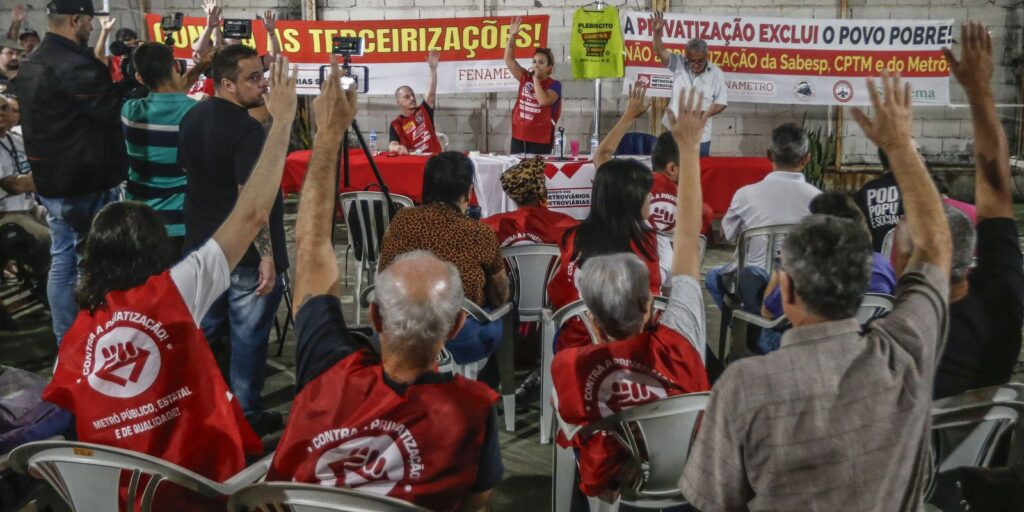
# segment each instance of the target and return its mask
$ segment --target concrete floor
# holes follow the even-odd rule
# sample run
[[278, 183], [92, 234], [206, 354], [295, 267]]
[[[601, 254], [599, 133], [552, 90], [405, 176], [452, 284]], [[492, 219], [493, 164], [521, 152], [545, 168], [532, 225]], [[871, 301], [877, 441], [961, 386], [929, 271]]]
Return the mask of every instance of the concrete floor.
[[[492, 494], [490, 510], [497, 512], [531, 510], [537, 512], [550, 509], [550, 490], [553, 454], [551, 445], [542, 445], [538, 443], [539, 399], [535, 394], [518, 407], [515, 433], [500, 431], [500, 443], [506, 470], [504, 479]], [[19, 320], [21, 329], [14, 331], [0, 331], [0, 363], [46, 374], [50, 373], [56, 353], [49, 315], [43, 312]], [[266, 407], [288, 414], [294, 395], [294, 360], [295, 344], [294, 331], [290, 328], [284, 340], [282, 355], [277, 357], [277, 338], [272, 332], [264, 397]], [[346, 259], [349, 271], [343, 283], [344, 291], [342, 301], [346, 320], [354, 319], [355, 303], [352, 299], [356, 264], [350, 255], [346, 256], [343, 231], [339, 231], [338, 256], [344, 278]], [[712, 244], [707, 249], [703, 270], [725, 263], [732, 258], [733, 247]], [[705, 296], [709, 339], [716, 341], [720, 316], [709, 297]], [[294, 199], [287, 204], [286, 228], [290, 251], [294, 250], [293, 235], [295, 204]], [[530, 357], [519, 358], [518, 373], [521, 380], [530, 370]], [[517, 351], [537, 353], [536, 341], [531, 347], [526, 341], [517, 345]], [[274, 446], [280, 433], [264, 438], [264, 443]], [[1024, 219], [1024, 207], [1018, 207], [1018, 219]], [[1024, 362], [1016, 368], [1016, 373], [1024, 373]], [[282, 302], [281, 319], [285, 317], [284, 306]], [[361, 320], [366, 321], [364, 313]]]

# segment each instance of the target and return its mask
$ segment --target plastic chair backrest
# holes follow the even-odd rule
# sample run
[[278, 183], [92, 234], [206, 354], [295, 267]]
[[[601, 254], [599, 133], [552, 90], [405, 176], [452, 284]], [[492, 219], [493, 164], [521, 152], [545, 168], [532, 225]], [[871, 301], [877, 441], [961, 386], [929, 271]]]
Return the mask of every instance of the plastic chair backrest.
[[280, 511], [299, 512], [423, 512], [427, 510], [406, 502], [388, 497], [346, 488], [327, 487], [318, 485], [277, 482], [267, 482], [252, 485], [241, 489], [232, 495], [229, 500], [227, 510], [231, 512], [276, 512]]
[[509, 276], [513, 293], [513, 300], [519, 313], [521, 321], [540, 320], [542, 311], [547, 305], [547, 284], [557, 269], [561, 251], [557, 245], [549, 244], [515, 245], [501, 250], [509, 272]]
[[354, 245], [356, 249], [353, 255], [357, 261], [371, 263], [369, 268], [373, 269], [378, 261], [381, 242], [382, 238], [398, 209], [405, 207], [414, 207], [413, 201], [406, 196], [395, 194], [390, 195], [396, 211], [389, 211], [384, 193], [375, 191], [360, 191], [340, 193], [339, 200], [347, 222], [350, 244]]
[[894, 244], [894, 238], [896, 230], [895, 228], [891, 228], [886, 234], [883, 239], [880, 253], [886, 261], [892, 261], [892, 255]]
[[[698, 235], [699, 253], [698, 265], [702, 269], [705, 256], [707, 243], [707, 238], [703, 235]], [[666, 239], [674, 250], [674, 244], [672, 244], [674, 233], [670, 231], [660, 231], [656, 233], [658, 237]]]
[[866, 293], [859, 306], [856, 315], [859, 324], [863, 325], [872, 319], [888, 314], [893, 308], [894, 297], [886, 294], [870, 293]]
[[141, 499], [140, 511], [147, 512], [152, 506], [155, 493], [166, 481], [196, 492], [202, 496], [213, 497], [228, 494], [224, 486], [186, 469], [158, 458], [131, 451], [93, 444], [65, 441], [38, 441], [20, 446], [11, 452], [9, 462], [13, 470], [46, 480], [75, 511], [118, 510], [123, 472], [131, 475], [125, 490], [128, 510], [132, 510], [137, 498]]
[[[567, 322], [573, 318], [577, 318], [581, 320], [585, 326], [592, 343], [598, 343], [596, 331], [596, 327], [590, 319], [588, 315], [584, 314], [589, 310], [581, 298], [562, 307], [551, 316], [553, 324], [560, 329]], [[662, 296], [654, 296], [654, 311], [663, 311], [668, 307], [669, 298]]]
[[658, 137], [648, 133], [638, 132], [629, 132], [624, 135], [615, 151], [615, 155], [637, 155], [650, 156]]
[[741, 269], [751, 264], [752, 255], [759, 260], [759, 255], [763, 250], [765, 255], [764, 262], [758, 265], [770, 275], [775, 266], [775, 260], [781, 253], [781, 247], [786, 235], [795, 227], [794, 223], [786, 225], [777, 225], [748, 229], [741, 234], [737, 250], [737, 268]]
[[[933, 411], [932, 416], [933, 448], [933, 456], [939, 472], [963, 466], [989, 466], [997, 456], [996, 450], [1019, 423], [1024, 412], [1024, 402], [992, 402], [985, 404]], [[949, 436], [942, 435], [947, 431], [952, 432]]]

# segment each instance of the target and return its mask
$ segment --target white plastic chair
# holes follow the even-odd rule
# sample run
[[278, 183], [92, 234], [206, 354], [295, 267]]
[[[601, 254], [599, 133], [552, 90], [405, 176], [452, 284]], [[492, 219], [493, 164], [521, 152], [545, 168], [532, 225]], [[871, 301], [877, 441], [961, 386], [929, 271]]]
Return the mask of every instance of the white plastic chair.
[[[359, 299], [362, 285], [363, 273], [367, 274], [368, 283], [373, 285], [374, 275], [379, 259], [382, 238], [388, 227], [393, 216], [389, 210], [385, 196], [382, 192], [374, 191], [345, 192], [339, 195], [339, 201], [348, 225], [349, 248], [355, 247], [356, 241], [352, 238], [357, 235], [360, 249], [354, 256], [357, 262], [354, 298]], [[409, 197], [396, 194], [390, 194], [393, 203], [396, 208], [413, 207], [414, 203]], [[356, 307], [355, 324], [360, 324], [360, 310]]]
[[894, 244], [894, 238], [896, 230], [895, 228], [891, 228], [886, 234], [883, 239], [880, 253], [886, 261], [892, 261], [892, 255]]
[[[513, 299], [518, 315], [518, 322], [539, 322], [541, 330], [542, 355], [541, 372], [541, 402], [540, 443], [550, 442], [551, 428], [551, 405], [547, 390], [551, 388], [551, 375], [546, 369], [550, 369], [550, 361], [553, 356], [553, 348], [546, 341], [545, 332], [548, 328], [544, 318], [544, 310], [548, 307], [547, 284], [557, 270], [561, 252], [557, 245], [549, 244], [530, 244], [509, 247], [502, 250], [509, 276]], [[503, 397], [511, 396], [511, 409], [514, 421], [515, 404], [514, 381], [507, 386], [502, 382]], [[505, 394], [507, 389], [510, 395]]]
[[[706, 251], [707, 239], [704, 235], [698, 235], [699, 254], [698, 267], [703, 269], [703, 265]], [[674, 233], [670, 231], [658, 231], [657, 236], [661, 239], [666, 239], [673, 248], [674, 251], [674, 244], [672, 244]]]
[[[601, 430], [611, 433], [627, 451], [633, 463], [639, 470], [632, 481], [624, 483], [619, 501], [635, 508], [654, 509], [684, 505], [686, 501], [677, 484], [682, 473], [703, 412], [710, 394], [702, 392], [665, 398], [631, 408], [584, 427], [570, 425], [558, 418], [559, 426], [568, 438], [588, 435]], [[554, 510], [569, 510], [558, 506], [571, 502], [572, 489], [575, 466], [571, 449], [561, 449], [556, 445], [556, 449], [567, 453], [556, 453], [553, 489]], [[596, 505], [606, 510], [617, 510], [617, 504], [610, 505], [591, 498], [592, 509]], [[567, 462], [572, 464], [568, 470], [565, 466]]]
[[436, 135], [440, 144], [441, 144], [442, 151], [447, 151], [449, 146], [449, 136], [444, 133], [440, 132], [436, 132]]
[[407, 502], [393, 498], [346, 488], [327, 487], [318, 485], [277, 482], [268, 482], [248, 486], [233, 494], [229, 500], [227, 510], [231, 512], [276, 512], [280, 511], [299, 512], [426, 512], [426, 510]]
[[[246, 485], [253, 483], [265, 475], [271, 464], [272, 454], [240, 472], [224, 483], [215, 482], [189, 470], [155, 457], [128, 450], [87, 443], [48, 440], [29, 443], [18, 447], [10, 453], [9, 461], [13, 470], [47, 481], [73, 510], [79, 512], [118, 511], [122, 472], [130, 473], [126, 494], [127, 509], [132, 512], [136, 498], [140, 498], [140, 512], [152, 510], [155, 493], [165, 482], [172, 483], [211, 499], [229, 496]], [[143, 475], [150, 477], [143, 487], [141, 480]]]

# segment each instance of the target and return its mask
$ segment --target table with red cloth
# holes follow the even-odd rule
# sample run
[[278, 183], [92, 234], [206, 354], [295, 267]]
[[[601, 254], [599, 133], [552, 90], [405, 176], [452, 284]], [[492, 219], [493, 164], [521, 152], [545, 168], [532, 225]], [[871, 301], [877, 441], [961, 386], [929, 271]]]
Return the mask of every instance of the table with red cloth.
[[[701, 184], [705, 202], [711, 206], [717, 218], [725, 214], [736, 191], [743, 186], [758, 182], [773, 170], [770, 161], [762, 157], [707, 157], [701, 159]], [[576, 218], [584, 218], [589, 210], [590, 190], [595, 172], [593, 164], [586, 161], [550, 162], [547, 171], [549, 193], [555, 193], [558, 197], [548, 197], [550, 203]], [[505, 196], [497, 179], [503, 171], [518, 161], [516, 157], [480, 155], [472, 157], [477, 167], [476, 197], [486, 216], [515, 209], [514, 203]], [[388, 156], [383, 154], [374, 159], [391, 192], [407, 196], [419, 203], [422, 199], [423, 169], [430, 155]], [[365, 155], [360, 150], [351, 150], [350, 155], [350, 184], [348, 188], [339, 182], [339, 191], [377, 190], [377, 183]], [[300, 191], [312, 152], [304, 149], [287, 155], [281, 189], [286, 194]], [[649, 165], [649, 158], [640, 158]]]

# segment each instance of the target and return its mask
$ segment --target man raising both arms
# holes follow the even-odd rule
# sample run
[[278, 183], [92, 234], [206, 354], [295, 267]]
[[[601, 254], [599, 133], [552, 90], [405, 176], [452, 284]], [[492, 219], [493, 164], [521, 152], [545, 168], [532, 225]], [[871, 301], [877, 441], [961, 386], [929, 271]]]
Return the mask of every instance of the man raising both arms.
[[515, 41], [521, 25], [522, 17], [516, 17], [512, 22], [504, 55], [505, 62], [511, 73], [520, 83], [517, 100], [512, 112], [512, 130], [511, 153], [547, 154], [551, 153], [554, 139], [554, 128], [560, 116], [561, 106], [561, 83], [550, 76], [554, 67], [554, 59], [551, 50], [547, 48], [539, 48], [534, 52], [532, 67], [528, 71], [516, 61], [514, 55]]
[[395, 93], [396, 102], [402, 113], [392, 121], [390, 126], [389, 151], [404, 155], [414, 152], [419, 153], [440, 153], [443, 149], [437, 137], [433, 121], [436, 102], [437, 70], [439, 55], [438, 50], [431, 50], [427, 59], [430, 71], [430, 79], [427, 93], [422, 102], [417, 105], [415, 92], [409, 85], [400, 86]]

